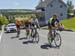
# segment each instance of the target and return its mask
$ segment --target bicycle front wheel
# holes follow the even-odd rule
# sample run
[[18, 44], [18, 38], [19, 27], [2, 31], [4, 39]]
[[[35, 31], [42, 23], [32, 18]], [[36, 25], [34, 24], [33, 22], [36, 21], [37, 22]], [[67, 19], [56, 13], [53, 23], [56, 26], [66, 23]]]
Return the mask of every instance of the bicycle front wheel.
[[60, 47], [61, 45], [61, 41], [62, 43], [61, 37], [59, 33], [56, 33], [56, 35], [54, 39], [54, 42], [57, 47]]
[[35, 36], [35, 40], [38, 44], [39, 40], [39, 34], [38, 32]]

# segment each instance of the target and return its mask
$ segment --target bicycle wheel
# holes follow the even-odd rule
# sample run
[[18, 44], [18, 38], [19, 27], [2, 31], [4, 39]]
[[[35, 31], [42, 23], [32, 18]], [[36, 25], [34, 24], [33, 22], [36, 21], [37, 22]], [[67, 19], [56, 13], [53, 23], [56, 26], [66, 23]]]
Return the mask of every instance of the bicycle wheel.
[[51, 37], [49, 33], [48, 36], [48, 42], [51, 46], [52, 41], [51, 43]]
[[31, 37], [30, 38], [33, 43], [34, 41], [34, 31], [31, 32]]
[[34, 37], [35, 38], [35, 42], [38, 43], [39, 41], [39, 33], [36, 33]]
[[61, 41], [62, 43], [61, 37], [59, 33], [56, 33], [56, 35], [54, 39], [54, 42], [57, 47], [60, 47], [61, 45]]

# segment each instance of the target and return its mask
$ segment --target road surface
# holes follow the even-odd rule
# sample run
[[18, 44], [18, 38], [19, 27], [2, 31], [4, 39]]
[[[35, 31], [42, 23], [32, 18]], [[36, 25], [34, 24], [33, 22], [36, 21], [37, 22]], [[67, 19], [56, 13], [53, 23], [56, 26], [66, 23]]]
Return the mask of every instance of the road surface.
[[40, 42], [38, 44], [30, 42], [30, 41], [27, 40], [29, 39], [25, 39], [25, 31], [23, 30], [21, 30], [21, 33], [19, 38], [14, 37], [16, 36], [16, 33], [4, 33], [1, 39], [0, 48], [0, 56], [75, 56], [75, 32], [65, 32], [67, 31], [60, 32], [62, 39], [62, 44], [60, 48], [55, 47], [53, 43], [52, 47], [49, 47], [49, 45], [47, 39], [47, 35], [48, 31], [46, 30], [41, 30], [39, 31], [40, 37]]

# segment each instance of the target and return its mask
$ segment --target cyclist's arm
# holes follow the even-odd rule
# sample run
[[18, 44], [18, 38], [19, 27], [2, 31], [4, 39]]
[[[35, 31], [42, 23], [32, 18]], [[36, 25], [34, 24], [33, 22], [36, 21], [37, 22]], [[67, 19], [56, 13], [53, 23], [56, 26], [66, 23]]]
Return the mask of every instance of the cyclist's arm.
[[57, 20], [57, 24], [55, 26], [58, 30], [60, 27], [60, 22], [57, 18], [56, 22]]
[[60, 21], [57, 19], [56, 20], [59, 24]]

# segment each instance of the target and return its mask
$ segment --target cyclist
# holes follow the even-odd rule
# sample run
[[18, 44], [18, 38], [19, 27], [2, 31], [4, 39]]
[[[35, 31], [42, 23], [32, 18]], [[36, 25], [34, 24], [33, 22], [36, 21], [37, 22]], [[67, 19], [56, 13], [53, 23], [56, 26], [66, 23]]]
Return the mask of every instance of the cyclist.
[[36, 16], [32, 16], [31, 21], [31, 34], [34, 29], [35, 31], [35, 35], [37, 32], [37, 28], [41, 28], [40, 27], [37, 17], [36, 19]]
[[20, 31], [21, 20], [19, 19], [16, 20], [16, 21], [17, 33], [17, 37], [19, 37]]
[[[49, 21], [48, 21], [48, 29], [49, 29], [49, 33], [48, 33], [52, 37], [52, 28], [55, 28], [58, 29], [59, 28], [60, 24], [59, 24], [59, 21], [57, 17], [57, 15], [54, 15], [49, 19]], [[52, 39], [52, 38], [51, 38]], [[52, 41], [52, 40], [51, 40]]]
[[30, 32], [30, 19], [27, 15], [25, 22], [25, 26], [26, 32], [26, 38], [27, 38]]

